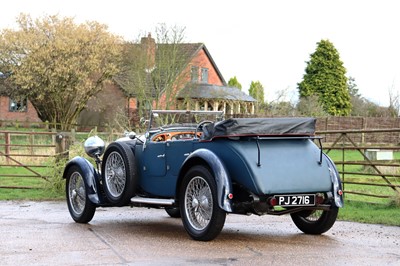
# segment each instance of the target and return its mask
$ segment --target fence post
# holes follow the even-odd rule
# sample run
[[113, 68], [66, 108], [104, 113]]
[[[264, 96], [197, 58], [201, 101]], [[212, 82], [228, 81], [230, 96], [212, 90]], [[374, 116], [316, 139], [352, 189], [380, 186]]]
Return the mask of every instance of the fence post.
[[9, 164], [9, 157], [11, 149], [11, 137], [9, 132], [5, 132], [5, 151], [6, 163]]
[[76, 132], [75, 128], [71, 128], [70, 143], [75, 143], [76, 139]]
[[56, 146], [55, 150], [56, 156], [56, 160], [57, 162], [63, 159], [68, 159], [69, 157], [69, 136], [65, 135], [67, 134], [60, 133], [56, 135]]

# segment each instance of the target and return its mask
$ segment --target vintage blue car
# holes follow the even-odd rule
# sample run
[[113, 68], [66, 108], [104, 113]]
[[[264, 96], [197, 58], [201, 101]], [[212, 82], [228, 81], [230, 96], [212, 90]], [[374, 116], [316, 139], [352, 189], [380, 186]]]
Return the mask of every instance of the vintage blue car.
[[[193, 111], [169, 111], [153, 110], [147, 120], [148, 128], [145, 134], [140, 136], [132, 133], [108, 145], [106, 149], [103, 141], [98, 137], [90, 137], [85, 143], [85, 152], [95, 159], [97, 166], [92, 165], [88, 160], [82, 157], [75, 157], [67, 163], [63, 176], [66, 180], [66, 195], [69, 211], [73, 219], [79, 223], [86, 223], [92, 220], [97, 207], [127, 206], [164, 208], [171, 217], [181, 217], [184, 227], [189, 235], [196, 240], [206, 241], [214, 239], [222, 230], [227, 213], [264, 215], [265, 214], [277, 215], [290, 214], [293, 221], [300, 230], [308, 234], [321, 234], [330, 229], [336, 220], [339, 208], [343, 206], [342, 186], [338, 172], [332, 160], [322, 152], [321, 141], [315, 134], [315, 118], [240, 118], [222, 119], [223, 112]], [[204, 114], [213, 119], [201, 118]]]

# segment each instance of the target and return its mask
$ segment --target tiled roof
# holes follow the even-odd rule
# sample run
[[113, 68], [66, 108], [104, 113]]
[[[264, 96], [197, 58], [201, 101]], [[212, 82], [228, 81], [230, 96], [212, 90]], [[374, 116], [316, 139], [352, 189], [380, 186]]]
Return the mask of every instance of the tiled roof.
[[237, 88], [224, 86], [219, 86], [211, 84], [196, 83], [192, 83], [187, 86], [178, 93], [177, 98], [179, 99], [183, 99], [188, 97], [194, 99], [221, 99], [235, 101], [255, 102], [256, 100], [252, 97], [246, 94]]
[[[136, 96], [136, 92], [137, 88], [141, 88], [145, 91], [148, 96], [154, 97], [156, 93], [156, 87], [152, 78], [151, 72], [155, 72], [160, 71], [161, 68], [157, 68], [157, 62], [162, 62], [163, 54], [160, 54], [166, 49], [159, 49], [165, 46], [169, 46], [174, 44], [157, 44], [155, 62], [155, 67], [149, 72], [143, 71], [142, 75], [136, 75], [132, 73], [122, 73], [114, 78], [115, 82], [129, 95]], [[183, 69], [176, 69], [176, 76], [178, 76], [202, 48], [212, 63], [215, 70], [219, 76], [223, 84], [226, 85], [226, 82], [223, 77], [207, 49], [203, 43], [182, 43], [177, 45], [179, 52], [179, 57], [174, 58], [182, 61], [175, 64]], [[129, 53], [129, 50], [134, 51], [140, 44], [127, 43], [125, 47]], [[158, 73], [154, 76], [161, 77], [171, 73]], [[157, 78], [157, 82], [162, 84], [163, 82], [162, 78]], [[141, 79], [136, 77], [141, 76]]]

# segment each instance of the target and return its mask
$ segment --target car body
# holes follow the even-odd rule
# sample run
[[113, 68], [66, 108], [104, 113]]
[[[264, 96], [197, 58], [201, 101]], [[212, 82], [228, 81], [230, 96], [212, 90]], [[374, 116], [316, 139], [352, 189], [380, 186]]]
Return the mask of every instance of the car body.
[[[342, 186], [338, 172], [333, 162], [315, 142], [321, 143], [315, 135], [315, 118], [242, 118], [220, 119], [222, 112], [192, 111], [169, 111], [155, 110], [150, 113], [149, 125], [145, 135], [139, 136], [133, 133], [112, 143], [104, 150], [104, 142], [97, 137], [90, 137], [85, 144], [85, 151], [96, 160], [97, 168], [82, 157], [76, 157], [67, 163], [64, 173], [67, 182], [66, 193], [69, 210], [72, 217], [76, 222], [87, 223], [92, 219], [97, 207], [127, 206], [164, 208], [171, 217], [181, 217], [186, 230], [191, 237], [196, 240], [206, 241], [214, 239], [222, 230], [227, 213], [241, 214], [272, 215], [290, 214], [295, 225], [302, 231], [309, 234], [320, 234], [329, 230], [336, 220], [339, 208], [343, 206]], [[177, 120], [177, 116], [182, 117], [189, 116], [190, 123], [173, 123], [166, 126], [153, 126], [154, 122], [168, 122]], [[217, 117], [213, 120], [198, 120], [200, 115], [212, 115]], [[167, 119], [161, 119], [160, 115], [166, 115]]]

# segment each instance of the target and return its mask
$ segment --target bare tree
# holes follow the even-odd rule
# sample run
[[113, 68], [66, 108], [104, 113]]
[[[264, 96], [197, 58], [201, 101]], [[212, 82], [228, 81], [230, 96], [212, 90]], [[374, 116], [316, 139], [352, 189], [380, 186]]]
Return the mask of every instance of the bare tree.
[[154, 39], [150, 33], [146, 37], [142, 37], [136, 41], [125, 44], [124, 53], [121, 69], [122, 69], [117, 79], [129, 95], [136, 98], [138, 103], [138, 109], [141, 111], [151, 108], [163, 108], [168, 109], [172, 108], [171, 104], [175, 103], [174, 98], [179, 89], [183, 87], [187, 81], [190, 74], [190, 69], [188, 65], [190, 55], [189, 44], [184, 44], [185, 28], [176, 27], [167, 27], [164, 23], [156, 26]]

